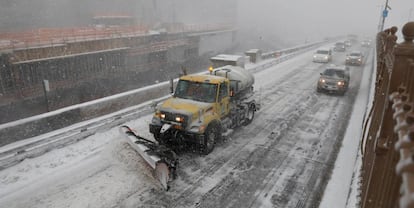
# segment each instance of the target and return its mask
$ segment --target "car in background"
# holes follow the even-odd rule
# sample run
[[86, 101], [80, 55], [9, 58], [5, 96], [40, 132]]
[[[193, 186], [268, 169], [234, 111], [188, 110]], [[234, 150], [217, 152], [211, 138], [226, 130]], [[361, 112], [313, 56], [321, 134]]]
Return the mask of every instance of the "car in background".
[[326, 63], [330, 62], [332, 59], [332, 50], [327, 48], [321, 48], [316, 51], [313, 56], [313, 62]]
[[346, 55], [346, 57], [345, 64], [348, 65], [358, 65], [358, 66], [362, 65], [364, 60], [363, 61], [364, 57], [364, 56], [362, 52], [358, 51], [352, 51], [352, 52]]
[[369, 39], [363, 39], [365, 40], [361, 41], [361, 46], [364, 47], [370, 47], [371, 45], [371, 40]]
[[317, 83], [317, 89], [316, 87], [317, 92], [324, 92], [333, 93], [337, 94], [344, 95], [348, 89], [350, 79], [350, 75], [349, 68], [346, 66], [337, 66], [333, 65], [326, 68], [321, 74], [320, 72], [320, 77]]
[[352, 45], [351, 40], [345, 40], [344, 43], [346, 47], [351, 47]]
[[333, 50], [336, 51], [340, 52], [344, 52], [346, 50], [346, 46], [344, 42], [338, 42], [336, 43], [335, 44]]

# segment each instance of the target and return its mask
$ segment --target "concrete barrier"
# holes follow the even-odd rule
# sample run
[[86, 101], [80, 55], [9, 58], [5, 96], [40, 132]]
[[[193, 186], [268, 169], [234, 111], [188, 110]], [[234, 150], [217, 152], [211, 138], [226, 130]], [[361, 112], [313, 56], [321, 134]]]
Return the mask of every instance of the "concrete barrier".
[[100, 99], [85, 103], [63, 108], [58, 110], [35, 116], [0, 125], [0, 146], [3, 146], [7, 144], [46, 133], [55, 130], [80, 122], [118, 111], [125, 108], [142, 103], [146, 101], [162, 97], [168, 95], [170, 86], [169, 82], [164, 82], [159, 84], [153, 85], [135, 90]]

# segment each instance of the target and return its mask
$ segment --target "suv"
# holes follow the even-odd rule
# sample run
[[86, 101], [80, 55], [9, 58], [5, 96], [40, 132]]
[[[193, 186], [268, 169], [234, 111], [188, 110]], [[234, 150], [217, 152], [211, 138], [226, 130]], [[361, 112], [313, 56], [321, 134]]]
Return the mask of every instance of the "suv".
[[348, 54], [347, 54], [345, 62], [346, 65], [358, 65], [358, 66], [362, 65], [363, 61], [363, 54], [359, 51], [354, 51], [352, 52]]
[[332, 53], [331, 49], [319, 49], [314, 53], [313, 58], [313, 62], [317, 62], [328, 63], [332, 58]]
[[342, 95], [344, 95], [348, 88], [349, 84], [350, 77], [349, 68], [344, 66], [331, 66], [324, 70], [324, 72], [320, 73], [320, 77], [317, 83], [317, 92], [323, 92], [336, 93]]
[[345, 43], [341, 42], [337, 42], [336, 44], [335, 42], [334, 51], [344, 52], [346, 50], [346, 46]]

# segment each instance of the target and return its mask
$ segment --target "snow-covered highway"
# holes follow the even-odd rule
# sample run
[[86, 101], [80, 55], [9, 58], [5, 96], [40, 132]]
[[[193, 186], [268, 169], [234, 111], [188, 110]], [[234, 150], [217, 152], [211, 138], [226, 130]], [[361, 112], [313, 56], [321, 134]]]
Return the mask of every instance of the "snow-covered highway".
[[[180, 155], [178, 178], [171, 183], [171, 189], [167, 192], [163, 191], [158, 183], [152, 178], [150, 169], [140, 157], [124, 140], [117, 127], [99, 131], [85, 139], [59, 149], [55, 149], [35, 158], [29, 158], [11, 167], [0, 171], [0, 207], [314, 207], [319, 205], [343, 139], [363, 75], [363, 70], [370, 70], [372, 56], [368, 49], [364, 51], [367, 59], [364, 66], [351, 66], [351, 79], [349, 91], [343, 96], [329, 95], [316, 92], [316, 83], [320, 74], [329, 64], [312, 63], [312, 50], [270, 68], [255, 73], [255, 90], [260, 94], [262, 107], [256, 114], [252, 124], [238, 129], [226, 140], [219, 142], [213, 152], [206, 156], [190, 152]], [[144, 137], [153, 138], [147, 130], [152, 114], [146, 114], [126, 123]], [[344, 65], [345, 53], [338, 52], [333, 54], [333, 64]]]

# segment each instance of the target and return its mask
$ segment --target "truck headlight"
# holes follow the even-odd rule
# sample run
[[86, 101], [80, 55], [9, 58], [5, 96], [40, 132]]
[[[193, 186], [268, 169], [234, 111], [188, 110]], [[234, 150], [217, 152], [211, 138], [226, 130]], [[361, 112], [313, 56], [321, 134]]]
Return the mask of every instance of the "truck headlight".
[[165, 113], [161, 113], [160, 111], [156, 111], [154, 116], [161, 119], [165, 119], [166, 116]]
[[176, 122], [183, 123], [184, 122], [184, 118], [179, 116], [176, 116], [175, 119]]

